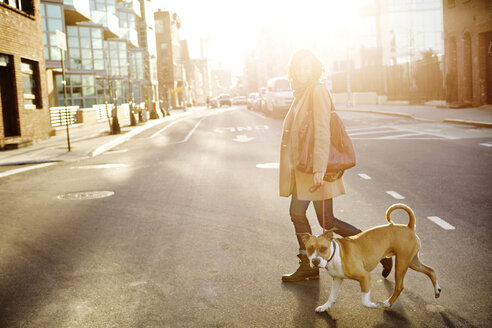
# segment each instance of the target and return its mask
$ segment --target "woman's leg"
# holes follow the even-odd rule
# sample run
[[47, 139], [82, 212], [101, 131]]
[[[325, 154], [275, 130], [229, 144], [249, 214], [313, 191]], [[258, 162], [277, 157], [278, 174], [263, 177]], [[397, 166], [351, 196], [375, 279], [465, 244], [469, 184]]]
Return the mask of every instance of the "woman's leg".
[[[299, 254], [297, 255], [299, 259], [299, 266], [295, 272], [288, 274], [282, 276], [282, 282], [294, 282], [315, 279], [319, 279], [319, 269], [310, 267], [309, 259], [306, 254], [306, 248], [301, 238], [297, 236], [299, 244]], [[296, 187], [294, 187], [294, 191], [291, 199], [290, 210], [290, 214], [296, 233], [312, 233], [311, 228], [307, 219], [306, 214], [310, 201], [298, 200], [296, 192]]]
[[[333, 203], [332, 199], [324, 199], [325, 207], [325, 229], [337, 228], [335, 232], [343, 237], [351, 236], [357, 234], [361, 232], [361, 230], [344, 221], [339, 220], [334, 216], [333, 209]], [[314, 205], [317, 216], [320, 226], [323, 226], [323, 201], [313, 201]]]
[[[312, 234], [312, 231], [306, 215], [307, 209], [309, 205], [310, 201], [300, 200], [297, 197], [296, 187], [294, 185], [294, 190], [291, 198], [290, 209], [290, 213], [291, 221], [293, 222], [296, 234], [299, 233], [308, 233]], [[305, 246], [301, 238], [297, 234], [297, 238], [299, 243], [299, 247], [300, 253], [305, 253]]]

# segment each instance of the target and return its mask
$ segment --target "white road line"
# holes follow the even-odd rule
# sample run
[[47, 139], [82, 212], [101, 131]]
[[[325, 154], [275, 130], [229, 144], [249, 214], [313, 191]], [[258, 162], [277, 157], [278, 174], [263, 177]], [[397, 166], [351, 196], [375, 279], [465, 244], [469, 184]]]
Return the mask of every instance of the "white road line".
[[366, 174], [361, 173], [363, 174], [358, 174], [360, 177], [366, 180], [370, 180], [372, 178]]
[[382, 126], [380, 127], [373, 127], [357, 128], [350, 128], [345, 130], [349, 133], [352, 132], [368, 130], [375, 130], [383, 128], [389, 128], [386, 126]]
[[427, 218], [441, 227], [446, 230], [455, 230], [455, 227], [438, 217], [436, 216], [429, 216]]
[[405, 197], [401, 195], [394, 191], [386, 191], [386, 193], [390, 195], [396, 199], [405, 199]]
[[391, 130], [377, 130], [362, 132], [358, 132], [354, 133], [348, 132], [349, 137], [350, 136], [354, 136], [368, 134], [374, 134], [391, 133], [398, 132], [397, 130], [393, 129]]
[[410, 132], [417, 133], [421, 133], [425, 135], [430, 135], [442, 138], [451, 140], [455, 140], [460, 139], [459, 137], [455, 137], [449, 136], [442, 134], [435, 133], [429, 132], [422, 132], [410, 129], [404, 128], [397, 128], [397, 130]]
[[184, 143], [188, 141], [197, 128], [200, 124], [203, 119], [201, 119], [201, 120], [197, 122], [197, 123], [188, 134], [185, 138], [185, 139], [177, 143]]
[[487, 147], [492, 147], [492, 143], [481, 143], [480, 145]]
[[168, 128], [172, 126], [178, 122], [179, 121], [174, 121], [172, 122], [168, 125], [165, 127], [161, 129], [155, 133], [149, 138], [153, 139], [154, 138], [162, 132], [166, 130]]
[[411, 133], [409, 134], [393, 135], [391, 136], [379, 137], [376, 139], [387, 139], [400, 138], [412, 136], [423, 135], [426, 133]]
[[7, 171], [0, 173], [0, 178], [12, 175], [23, 172], [31, 170], [49, 166], [57, 164], [58, 163], [46, 163], [35, 165], [17, 169]]

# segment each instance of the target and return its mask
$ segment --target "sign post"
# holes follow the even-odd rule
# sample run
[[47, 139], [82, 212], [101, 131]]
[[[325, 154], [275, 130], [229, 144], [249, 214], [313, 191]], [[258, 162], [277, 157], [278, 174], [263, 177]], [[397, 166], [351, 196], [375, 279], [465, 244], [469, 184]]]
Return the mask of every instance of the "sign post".
[[62, 72], [62, 81], [64, 93], [64, 99], [66, 119], [66, 124], [67, 140], [68, 150], [70, 153], [71, 149], [69, 131], [70, 116], [69, 113], [67, 103], [66, 77], [65, 74], [64, 51], [67, 51], [66, 37], [64, 33], [56, 29], [56, 37], [57, 45], [60, 49], [61, 56]]

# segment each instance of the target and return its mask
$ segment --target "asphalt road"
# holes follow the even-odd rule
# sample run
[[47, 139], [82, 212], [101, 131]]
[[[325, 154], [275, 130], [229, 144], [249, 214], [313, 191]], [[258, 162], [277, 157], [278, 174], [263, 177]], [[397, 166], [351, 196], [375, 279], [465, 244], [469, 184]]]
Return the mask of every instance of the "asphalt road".
[[[276, 167], [282, 122], [238, 107], [198, 112], [185, 118], [153, 127], [114, 149], [94, 158], [58, 164], [0, 179], [0, 327], [378, 327], [489, 327], [491, 319], [491, 255], [492, 171], [492, 130], [419, 122], [410, 119], [345, 112], [341, 114], [353, 139], [359, 164], [345, 175], [346, 195], [335, 199], [335, 215], [363, 229], [386, 223], [383, 215], [390, 204], [402, 202], [412, 207], [417, 215], [417, 231], [422, 243], [421, 260], [435, 269], [442, 289], [441, 298], [435, 299], [430, 281], [426, 276], [410, 270], [406, 277], [404, 290], [391, 310], [368, 309], [361, 306], [359, 283], [345, 280], [335, 305], [327, 313], [319, 314], [313, 310], [327, 300], [331, 284], [330, 276], [323, 271], [320, 280], [291, 284], [281, 284], [280, 276], [297, 268], [297, 243], [288, 213], [289, 199], [277, 197], [278, 171]], [[392, 292], [395, 278], [382, 279], [379, 265], [372, 273], [372, 299], [383, 302]], [[320, 232], [311, 206], [308, 213], [315, 234]], [[407, 216], [395, 211], [393, 221], [407, 223]], [[427, 218], [438, 217], [453, 227], [439, 225]]]

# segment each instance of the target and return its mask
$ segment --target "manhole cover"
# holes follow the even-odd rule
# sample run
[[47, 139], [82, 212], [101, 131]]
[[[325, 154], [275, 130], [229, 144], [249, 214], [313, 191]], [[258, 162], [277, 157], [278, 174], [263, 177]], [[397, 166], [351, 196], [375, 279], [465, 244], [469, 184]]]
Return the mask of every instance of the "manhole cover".
[[80, 192], [68, 193], [61, 195], [58, 196], [58, 199], [65, 200], [86, 200], [102, 198], [109, 197], [114, 195], [114, 192], [110, 191], [83, 191], [85, 192]]

